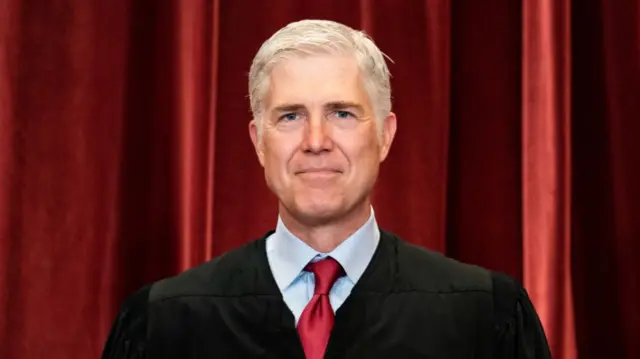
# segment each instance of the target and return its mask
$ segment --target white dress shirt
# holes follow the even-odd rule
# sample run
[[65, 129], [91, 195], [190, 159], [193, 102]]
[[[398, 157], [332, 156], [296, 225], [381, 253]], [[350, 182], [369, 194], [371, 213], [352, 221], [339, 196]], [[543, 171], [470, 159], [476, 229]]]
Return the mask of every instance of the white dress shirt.
[[374, 212], [372, 207], [368, 221], [330, 253], [320, 253], [309, 246], [290, 232], [279, 217], [275, 232], [267, 238], [266, 247], [267, 256], [273, 276], [283, 296], [285, 302], [294, 315], [296, 326], [303, 310], [313, 296], [315, 285], [314, 274], [302, 270], [309, 262], [320, 260], [328, 256], [332, 257], [343, 267], [346, 275], [338, 279], [329, 293], [329, 298], [334, 312], [342, 305], [368, 265], [379, 243], [380, 235]]

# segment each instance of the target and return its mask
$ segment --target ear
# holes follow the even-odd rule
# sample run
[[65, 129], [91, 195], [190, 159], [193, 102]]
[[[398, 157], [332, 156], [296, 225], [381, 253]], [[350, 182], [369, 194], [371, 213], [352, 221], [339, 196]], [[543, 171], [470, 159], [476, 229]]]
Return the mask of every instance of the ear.
[[258, 126], [261, 124], [257, 124], [255, 119], [249, 122], [249, 133], [257, 155], [261, 165], [264, 166], [264, 155], [262, 141], [259, 136], [258, 131]]
[[386, 158], [389, 152], [394, 138], [397, 130], [397, 121], [395, 113], [390, 112], [383, 122], [382, 127], [380, 153], [380, 162], [383, 162]]

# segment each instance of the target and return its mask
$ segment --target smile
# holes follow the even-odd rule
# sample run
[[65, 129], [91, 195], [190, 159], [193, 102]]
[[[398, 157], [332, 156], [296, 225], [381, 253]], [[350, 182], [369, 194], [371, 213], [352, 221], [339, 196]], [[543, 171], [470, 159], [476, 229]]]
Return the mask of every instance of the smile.
[[310, 177], [319, 178], [330, 177], [338, 175], [342, 173], [343, 172], [333, 169], [310, 169], [308, 170], [303, 170], [296, 173], [296, 175], [299, 175], [305, 177]]

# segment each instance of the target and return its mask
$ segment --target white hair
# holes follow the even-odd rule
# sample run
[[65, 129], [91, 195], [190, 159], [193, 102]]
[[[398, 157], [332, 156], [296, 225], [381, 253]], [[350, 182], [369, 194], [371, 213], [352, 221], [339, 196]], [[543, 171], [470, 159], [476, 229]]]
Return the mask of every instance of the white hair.
[[[383, 54], [370, 38], [364, 32], [355, 30], [345, 25], [336, 22], [325, 20], [303, 20], [291, 23], [279, 30], [263, 43], [253, 60], [249, 74], [249, 93], [251, 109], [254, 118], [260, 125], [263, 109], [263, 100], [269, 88], [269, 76], [274, 66], [280, 61], [290, 56], [301, 56], [319, 54], [341, 54], [354, 56], [357, 62], [364, 79], [364, 86], [372, 105], [375, 117], [379, 125], [387, 117], [391, 110], [391, 97], [390, 74]], [[258, 126], [259, 133], [262, 126]]]

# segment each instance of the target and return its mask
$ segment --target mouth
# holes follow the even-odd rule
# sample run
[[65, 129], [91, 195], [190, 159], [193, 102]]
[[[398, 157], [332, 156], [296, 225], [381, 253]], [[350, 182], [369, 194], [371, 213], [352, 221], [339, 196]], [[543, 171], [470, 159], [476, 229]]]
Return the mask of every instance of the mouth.
[[305, 169], [298, 171], [295, 172], [296, 175], [321, 175], [338, 174], [343, 172], [341, 171], [336, 169], [330, 168], [313, 168], [311, 169]]

